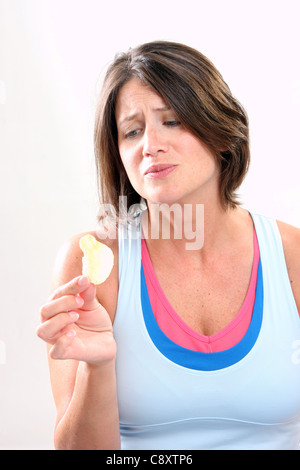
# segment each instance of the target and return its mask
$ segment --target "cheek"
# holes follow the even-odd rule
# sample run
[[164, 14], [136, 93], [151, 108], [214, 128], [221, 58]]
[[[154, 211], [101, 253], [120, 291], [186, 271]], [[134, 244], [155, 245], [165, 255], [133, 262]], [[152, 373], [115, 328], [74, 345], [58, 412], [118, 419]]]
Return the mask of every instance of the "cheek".
[[130, 178], [134, 177], [136, 175], [138, 166], [137, 165], [136, 161], [129, 155], [123, 155], [121, 158], [126, 172]]
[[210, 149], [196, 139], [192, 139], [187, 141], [186, 150], [186, 155], [190, 156], [190, 161], [192, 165], [195, 169], [198, 168], [209, 171], [209, 170], [214, 171], [216, 168], [216, 157]]
[[124, 152], [123, 150], [122, 154], [120, 151], [121, 160], [123, 164], [124, 168], [129, 179], [131, 184], [136, 191], [138, 191], [139, 179], [139, 164], [138, 160], [132, 152]]
[[119, 148], [120, 157], [124, 167], [127, 173], [129, 172], [133, 165], [134, 161], [133, 157], [132, 152], [127, 151], [121, 148]]

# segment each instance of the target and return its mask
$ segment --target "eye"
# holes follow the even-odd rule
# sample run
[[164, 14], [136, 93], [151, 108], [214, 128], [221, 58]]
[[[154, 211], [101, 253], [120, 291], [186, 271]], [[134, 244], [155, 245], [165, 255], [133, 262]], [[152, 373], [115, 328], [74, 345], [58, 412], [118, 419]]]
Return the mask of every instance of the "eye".
[[179, 126], [181, 123], [179, 121], [173, 120], [168, 120], [170, 121], [165, 121], [164, 125], [165, 124], [167, 126], [172, 127]]
[[127, 139], [134, 138], [140, 131], [140, 129], [136, 129], [131, 131], [130, 131], [126, 133], [125, 134], [125, 138]]

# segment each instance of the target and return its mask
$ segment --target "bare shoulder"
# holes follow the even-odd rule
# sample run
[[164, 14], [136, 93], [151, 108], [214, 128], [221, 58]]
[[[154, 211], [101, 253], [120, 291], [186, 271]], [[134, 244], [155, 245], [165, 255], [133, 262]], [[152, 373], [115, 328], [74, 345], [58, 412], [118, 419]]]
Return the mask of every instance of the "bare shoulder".
[[300, 229], [296, 227], [281, 221], [276, 221], [281, 235], [285, 257], [290, 280], [297, 306], [300, 313]]
[[277, 220], [277, 224], [280, 232], [285, 253], [287, 257], [291, 263], [299, 264], [299, 256], [298, 258], [295, 256], [300, 254], [300, 228], [291, 225], [281, 221]]
[[106, 309], [110, 315], [113, 321], [117, 304], [118, 284], [118, 240], [101, 237], [98, 232], [94, 230], [79, 233], [72, 236], [63, 243], [58, 252], [55, 260], [51, 286], [51, 291], [82, 274], [82, 261], [83, 253], [79, 245], [80, 238], [88, 234], [93, 235], [97, 240], [111, 248], [114, 255], [114, 265], [111, 273], [107, 280], [101, 284], [97, 286], [97, 296], [99, 301]]

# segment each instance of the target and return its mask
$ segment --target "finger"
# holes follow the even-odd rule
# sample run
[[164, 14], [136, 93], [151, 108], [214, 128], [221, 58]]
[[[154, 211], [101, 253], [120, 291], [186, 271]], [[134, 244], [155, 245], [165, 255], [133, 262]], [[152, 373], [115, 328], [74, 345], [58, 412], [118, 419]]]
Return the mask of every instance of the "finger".
[[64, 334], [56, 341], [52, 347], [49, 352], [50, 357], [53, 359], [61, 360], [66, 359], [73, 359], [71, 352], [72, 346], [73, 341], [76, 336], [76, 332], [73, 329], [69, 330]]
[[70, 325], [78, 320], [79, 314], [75, 312], [69, 312], [67, 313], [62, 313], [53, 317], [53, 318], [43, 323], [38, 327], [36, 332], [37, 336], [50, 344], [56, 340], [60, 332]]
[[41, 321], [43, 322], [48, 320], [54, 316], [60, 313], [78, 309], [82, 307], [84, 303], [84, 301], [80, 295], [65, 295], [49, 302], [41, 307], [40, 312]]
[[87, 289], [80, 293], [80, 297], [84, 300], [84, 304], [82, 308], [84, 310], [93, 310], [99, 307], [99, 301], [97, 300], [96, 293], [96, 287], [94, 284], [90, 284], [90, 285]]
[[49, 300], [53, 300], [59, 297], [66, 295], [74, 295], [78, 294], [82, 292], [89, 287], [90, 283], [89, 279], [87, 277], [83, 276], [78, 276], [73, 279], [67, 283], [61, 286], [60, 286], [54, 291], [53, 292], [49, 298]]

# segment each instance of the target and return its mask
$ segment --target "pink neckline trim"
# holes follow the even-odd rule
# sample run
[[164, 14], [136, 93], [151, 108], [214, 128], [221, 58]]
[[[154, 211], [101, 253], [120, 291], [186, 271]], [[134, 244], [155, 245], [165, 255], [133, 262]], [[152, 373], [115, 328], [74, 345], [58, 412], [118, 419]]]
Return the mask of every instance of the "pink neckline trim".
[[212, 343], [219, 340], [237, 326], [243, 319], [246, 314], [253, 305], [255, 297], [255, 292], [256, 286], [258, 265], [260, 256], [258, 241], [255, 230], [254, 231], [254, 253], [252, 269], [250, 281], [247, 293], [243, 303], [238, 313], [232, 321], [228, 325], [218, 332], [210, 336], [206, 336], [198, 333], [188, 326], [180, 317], [173, 308], [166, 297], [160, 285], [153, 268], [145, 240], [142, 238], [142, 261], [144, 268], [147, 281], [150, 281], [153, 288], [161, 303], [163, 304], [166, 311], [170, 316], [178, 325], [182, 329], [189, 335], [199, 341], [206, 343]]

